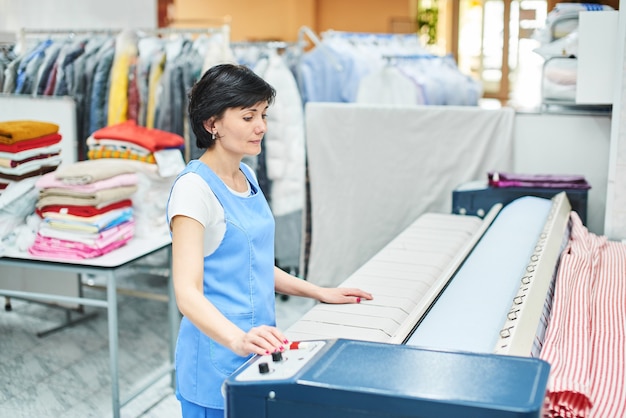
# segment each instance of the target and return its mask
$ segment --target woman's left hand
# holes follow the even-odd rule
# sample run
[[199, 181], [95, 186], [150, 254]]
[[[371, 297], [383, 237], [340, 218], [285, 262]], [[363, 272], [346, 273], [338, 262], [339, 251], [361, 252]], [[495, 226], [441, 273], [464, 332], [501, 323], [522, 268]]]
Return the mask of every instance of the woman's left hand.
[[359, 303], [363, 300], [372, 300], [373, 296], [369, 293], [357, 288], [345, 288], [338, 287], [334, 288], [322, 288], [320, 301], [324, 303], [335, 304]]

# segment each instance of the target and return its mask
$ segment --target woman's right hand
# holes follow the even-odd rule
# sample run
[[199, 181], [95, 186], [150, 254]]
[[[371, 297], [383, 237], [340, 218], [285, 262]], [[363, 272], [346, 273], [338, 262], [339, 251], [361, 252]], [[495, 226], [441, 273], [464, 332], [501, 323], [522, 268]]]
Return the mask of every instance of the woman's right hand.
[[255, 327], [251, 329], [246, 333], [237, 338], [232, 344], [232, 350], [237, 354], [244, 357], [250, 354], [267, 355], [275, 352], [284, 351], [287, 349], [289, 341], [276, 327], [263, 325], [264, 326]]

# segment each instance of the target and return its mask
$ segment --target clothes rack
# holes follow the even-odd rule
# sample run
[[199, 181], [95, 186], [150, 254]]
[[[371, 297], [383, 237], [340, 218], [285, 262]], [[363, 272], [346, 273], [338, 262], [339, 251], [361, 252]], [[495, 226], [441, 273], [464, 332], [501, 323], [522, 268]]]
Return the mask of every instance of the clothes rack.
[[[213, 45], [211, 52], [228, 50], [230, 41], [230, 24], [224, 19], [214, 26], [186, 28], [178, 27], [154, 28], [104, 28], [82, 29], [69, 28], [41, 29], [22, 28], [18, 34], [22, 55], [48, 41], [55, 45], [56, 53], [48, 46], [40, 48], [39, 60], [46, 63], [48, 71], [53, 65], [59, 65], [56, 56], [65, 58], [63, 65], [70, 65], [81, 60], [80, 65], [71, 69], [71, 76], [67, 75], [69, 71], [55, 73], [55, 77], [72, 77], [61, 81], [68, 86], [62, 89], [50, 88], [55, 83], [45, 83], [50, 80], [30, 72], [27, 86], [3, 88], [3, 93], [34, 95], [67, 95], [76, 98], [80, 114], [77, 123], [79, 159], [87, 158], [86, 139], [93, 131], [113, 122], [107, 116], [107, 103], [105, 99], [115, 87], [125, 88], [126, 81], [119, 78], [120, 74], [127, 74], [129, 81], [142, 82], [141, 103], [133, 102], [133, 108], [119, 118], [135, 119], [141, 125], [173, 132], [188, 137], [188, 130], [185, 126], [183, 107], [188, 87], [200, 75], [209, 44]], [[128, 62], [132, 62], [132, 67], [121, 70], [116, 79], [107, 76], [113, 68], [116, 45], [125, 41], [124, 52], [136, 51]], [[165, 104], [166, 99], [158, 100], [157, 85], [163, 86], [162, 90], [168, 90], [170, 104]], [[144, 40], [148, 41], [154, 37], [154, 42], [148, 42], [151, 46], [144, 55], [138, 52]], [[184, 86], [171, 78], [170, 71], [176, 72], [176, 77], [184, 76]], [[174, 101], [180, 105], [180, 114], [171, 111]], [[98, 91], [94, 91], [93, 84], [97, 74], [99, 78]], [[58, 50], [67, 47], [64, 51], [71, 55], [67, 58]], [[166, 50], [166, 44], [175, 46]], [[37, 82], [37, 89], [33, 85], [33, 81]]]
[[183, 28], [171, 27], [151, 29], [140, 29], [136, 32], [141, 35], [152, 35], [161, 37], [175, 35], [188, 35], [217, 34], [223, 34], [224, 47], [227, 48], [230, 46], [230, 23], [225, 23], [220, 26], [214, 26], [199, 28]]
[[380, 56], [385, 60], [387, 61], [398, 60], [407, 60], [416, 59], [430, 58], [434, 58], [439, 57], [433, 54], [412, 54], [406, 55], [401, 54], [397, 55], [384, 55]]
[[271, 41], [238, 41], [234, 42], [230, 42], [233, 47], [239, 47], [258, 46], [256, 47], [271, 49], [276, 50], [280, 50], [293, 47], [297, 47], [302, 46], [301, 42], [272, 41]]
[[[109, 28], [97, 29], [73, 29], [69, 28], [49, 29], [43, 29], [23, 28], [19, 30], [18, 39], [23, 42], [27, 37], [46, 38], [61, 36], [67, 36], [72, 37], [76, 35], [117, 35], [125, 30], [120, 28], [114, 29]], [[230, 23], [225, 23], [218, 26], [214, 26], [187, 28], [170, 27], [156, 28], [132, 28], [127, 30], [132, 30], [140, 36], [159, 36], [193, 34], [197, 35], [204, 34], [212, 34], [221, 33], [225, 35], [225, 39], [229, 41], [230, 35]]]
[[22, 28], [17, 33], [17, 44], [23, 46], [27, 45], [27, 40], [32, 40], [36, 42], [42, 39], [60, 39], [73, 38], [78, 35], [108, 35], [112, 36], [120, 32], [120, 30], [112, 29], [44, 29]]

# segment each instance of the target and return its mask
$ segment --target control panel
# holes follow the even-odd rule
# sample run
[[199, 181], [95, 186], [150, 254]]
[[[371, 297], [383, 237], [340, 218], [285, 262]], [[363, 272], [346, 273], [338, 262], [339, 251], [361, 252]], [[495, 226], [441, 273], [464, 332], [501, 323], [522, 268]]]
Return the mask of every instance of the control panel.
[[280, 380], [292, 378], [324, 347], [327, 341], [306, 341], [302, 342], [294, 342], [290, 344], [289, 349], [283, 352], [278, 352], [262, 356], [255, 356], [236, 377], [234, 380], [244, 382], [261, 381]]
[[442, 418], [461, 417], [484, 418], [541, 418], [549, 374], [550, 365], [541, 359], [463, 352], [429, 350], [410, 346], [341, 339], [295, 343], [280, 354], [253, 357], [224, 381], [225, 413], [226, 418]]

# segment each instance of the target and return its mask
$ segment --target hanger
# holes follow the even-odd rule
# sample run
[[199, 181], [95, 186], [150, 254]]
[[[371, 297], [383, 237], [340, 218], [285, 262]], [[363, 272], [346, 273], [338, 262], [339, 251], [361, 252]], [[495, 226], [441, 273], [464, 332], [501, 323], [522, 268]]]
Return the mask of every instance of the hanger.
[[[301, 26], [298, 32], [298, 42], [303, 49], [306, 44], [305, 39], [304, 40], [305, 35], [311, 40], [315, 47], [322, 47], [322, 42], [318, 36], [309, 27], [305, 26]], [[333, 67], [338, 71], [343, 71], [343, 67], [336, 59], [333, 55], [324, 48], [321, 48], [321, 50], [329, 59], [332, 63]]]

